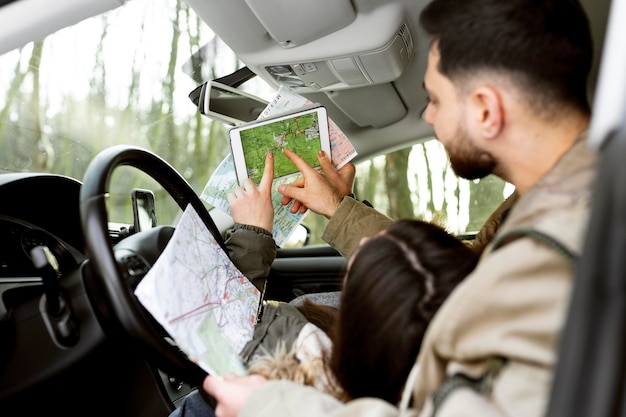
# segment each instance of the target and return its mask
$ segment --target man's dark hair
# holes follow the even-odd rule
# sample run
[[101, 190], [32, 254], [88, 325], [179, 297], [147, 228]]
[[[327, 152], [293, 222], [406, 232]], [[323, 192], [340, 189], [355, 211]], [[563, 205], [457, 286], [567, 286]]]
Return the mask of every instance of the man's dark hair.
[[587, 93], [587, 82], [592, 63], [593, 47], [588, 17], [578, 0], [433, 0], [421, 13], [420, 21], [423, 28], [437, 41], [440, 54], [440, 72], [453, 81], [462, 81], [465, 77], [485, 70], [507, 74], [522, 91], [529, 92], [533, 105], [540, 110], [555, 108], [555, 105], [567, 105], [589, 115], [590, 109]]

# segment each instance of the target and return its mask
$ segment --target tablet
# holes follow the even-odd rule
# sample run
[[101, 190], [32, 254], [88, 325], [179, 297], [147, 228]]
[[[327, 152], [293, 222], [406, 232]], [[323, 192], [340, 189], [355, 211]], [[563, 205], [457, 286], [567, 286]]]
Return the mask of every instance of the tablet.
[[272, 151], [274, 156], [274, 179], [300, 172], [289, 158], [282, 151], [283, 147], [293, 151], [315, 168], [319, 168], [317, 154], [323, 149], [330, 158], [330, 143], [326, 108], [318, 104], [291, 113], [283, 114], [234, 127], [229, 130], [230, 143], [237, 179], [240, 185], [246, 178], [251, 178], [257, 185], [261, 180], [265, 164], [265, 158], [268, 151]]
[[209, 81], [202, 85], [199, 97], [198, 104], [200, 113], [208, 117], [222, 122], [229, 125], [239, 125], [256, 120], [269, 102], [246, 92], [215, 81]]

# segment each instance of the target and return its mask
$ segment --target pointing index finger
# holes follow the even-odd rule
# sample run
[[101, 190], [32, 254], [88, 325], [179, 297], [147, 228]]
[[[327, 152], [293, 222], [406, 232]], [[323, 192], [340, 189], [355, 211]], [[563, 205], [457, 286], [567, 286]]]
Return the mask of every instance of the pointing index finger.
[[267, 152], [265, 162], [264, 170], [262, 178], [259, 184], [259, 189], [265, 189], [270, 188], [274, 177], [274, 159], [272, 151]]
[[284, 153], [296, 166], [299, 170], [304, 176], [311, 171], [315, 171], [307, 162], [294, 152], [287, 148], [283, 148]]

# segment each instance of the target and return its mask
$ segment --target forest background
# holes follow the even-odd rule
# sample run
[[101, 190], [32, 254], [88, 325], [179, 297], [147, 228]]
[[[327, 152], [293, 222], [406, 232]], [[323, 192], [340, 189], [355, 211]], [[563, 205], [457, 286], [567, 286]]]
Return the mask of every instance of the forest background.
[[[92, 18], [0, 57], [0, 172], [49, 172], [81, 179], [91, 159], [101, 150], [115, 144], [135, 144], [155, 152], [177, 169], [199, 194], [229, 150], [226, 138], [226, 125], [202, 116], [188, 98], [189, 92], [204, 82], [227, 74], [244, 65], [201, 21], [185, 3], [178, 0], [134, 0], [104, 16]], [[365, 199], [392, 218], [419, 218], [438, 222], [454, 233], [465, 233], [478, 230], [488, 215], [511, 190], [507, 184], [494, 177], [476, 181], [459, 180], [452, 171], [441, 145], [434, 139], [364, 161], [358, 161], [355, 193], [359, 199]], [[130, 211], [130, 199], [127, 193], [111, 195], [109, 219], [122, 218]], [[311, 230], [311, 244], [318, 244], [326, 219], [310, 214], [304, 221]], [[245, 84], [247, 91], [269, 99], [273, 93], [263, 82]], [[150, 187], [135, 175], [118, 174], [115, 180], [129, 186]], [[158, 206], [160, 223], [173, 222], [178, 211]]]

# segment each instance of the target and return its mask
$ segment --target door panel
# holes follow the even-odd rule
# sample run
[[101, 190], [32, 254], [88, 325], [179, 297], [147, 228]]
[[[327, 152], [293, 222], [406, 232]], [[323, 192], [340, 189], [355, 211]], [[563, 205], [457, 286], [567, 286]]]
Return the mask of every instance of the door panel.
[[339, 290], [346, 270], [347, 260], [335, 250], [328, 246], [320, 245], [311, 247], [292, 249], [279, 249], [275, 260], [272, 265], [267, 285], [265, 298], [270, 300], [289, 301], [297, 296], [307, 293], [334, 291]]

